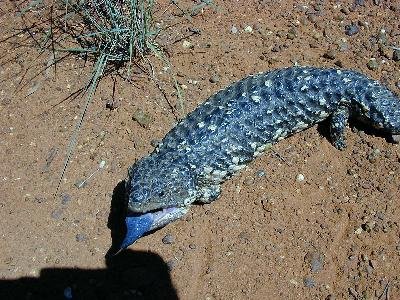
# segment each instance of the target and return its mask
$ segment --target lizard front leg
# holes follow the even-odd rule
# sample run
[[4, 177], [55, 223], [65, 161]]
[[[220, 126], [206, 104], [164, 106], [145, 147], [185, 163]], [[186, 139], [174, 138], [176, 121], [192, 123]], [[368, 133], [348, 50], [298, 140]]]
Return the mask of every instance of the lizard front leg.
[[344, 106], [340, 106], [331, 116], [330, 123], [330, 136], [333, 146], [339, 150], [343, 150], [346, 148], [347, 144], [346, 145], [345, 131], [348, 124], [349, 115], [349, 111], [348, 107]]

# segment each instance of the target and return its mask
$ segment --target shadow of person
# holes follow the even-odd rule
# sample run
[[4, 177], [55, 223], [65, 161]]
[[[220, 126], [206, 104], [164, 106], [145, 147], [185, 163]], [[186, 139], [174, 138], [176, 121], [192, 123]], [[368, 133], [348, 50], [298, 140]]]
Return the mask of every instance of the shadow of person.
[[93, 269], [93, 270], [70, 268], [50, 268], [42, 269], [39, 278], [26, 277], [13, 280], [0, 280], [0, 299], [29, 299], [33, 300], [40, 299], [156, 299], [178, 299], [176, 291], [171, 282], [168, 267], [161, 257], [154, 253], [126, 250], [115, 256], [106, 260], [107, 264], [107, 269]]

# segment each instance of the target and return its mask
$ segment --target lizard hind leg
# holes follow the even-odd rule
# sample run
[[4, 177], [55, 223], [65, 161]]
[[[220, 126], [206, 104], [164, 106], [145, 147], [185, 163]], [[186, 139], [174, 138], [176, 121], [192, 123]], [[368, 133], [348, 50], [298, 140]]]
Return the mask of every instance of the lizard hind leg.
[[341, 106], [331, 115], [330, 124], [330, 134], [331, 142], [335, 148], [339, 150], [343, 150], [346, 148], [347, 144], [346, 145], [345, 131], [348, 124], [349, 114], [349, 109], [345, 106]]

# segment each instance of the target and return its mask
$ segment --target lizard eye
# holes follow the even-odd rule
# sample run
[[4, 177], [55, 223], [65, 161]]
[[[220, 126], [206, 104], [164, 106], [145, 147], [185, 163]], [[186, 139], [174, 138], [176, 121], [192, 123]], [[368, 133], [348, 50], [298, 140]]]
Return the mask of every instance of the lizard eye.
[[165, 192], [164, 191], [160, 191], [158, 194], [159, 197], [163, 197], [165, 194]]

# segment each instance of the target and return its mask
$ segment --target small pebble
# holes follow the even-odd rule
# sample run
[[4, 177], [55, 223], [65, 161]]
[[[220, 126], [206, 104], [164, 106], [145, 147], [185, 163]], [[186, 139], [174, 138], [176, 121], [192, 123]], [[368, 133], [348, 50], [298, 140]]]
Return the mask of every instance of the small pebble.
[[274, 45], [272, 49], [270, 50], [273, 52], [277, 52], [281, 51], [281, 46], [277, 45]]
[[341, 41], [337, 44], [339, 49], [342, 52], [348, 51], [349, 49], [349, 44], [346, 42]]
[[62, 208], [58, 208], [54, 210], [53, 210], [51, 214], [51, 216], [52, 218], [57, 220], [61, 219], [62, 213], [63, 215], [64, 209]]
[[6, 98], [2, 98], [0, 102], [1, 105], [3, 106], [7, 106], [7, 105], [11, 104], [11, 98], [7, 97]]
[[88, 238], [85, 234], [79, 233], [78, 233], [75, 238], [77, 242], [83, 242], [88, 240]]
[[73, 299], [72, 288], [70, 287], [66, 287], [64, 290], [64, 298], [67, 299]]
[[352, 36], [358, 33], [359, 31], [359, 26], [353, 23], [349, 25], [346, 25], [345, 28], [345, 34], [349, 36]]
[[120, 105], [119, 101], [117, 100], [109, 100], [105, 103], [107, 104], [105, 105], [107, 109], [112, 110], [110, 111], [117, 109]]
[[388, 41], [387, 38], [386, 30], [382, 28], [378, 34], [378, 44], [382, 45], [386, 45]]
[[326, 300], [334, 300], [337, 298], [333, 295], [332, 294], [328, 295], [325, 299]]
[[370, 223], [372, 222], [367, 222], [363, 224], [362, 223], [361, 227], [364, 231], [370, 233], [374, 225], [375, 224]]
[[35, 202], [39, 204], [46, 202], [46, 201], [45, 197], [41, 196], [35, 196], [34, 199]]
[[250, 234], [244, 231], [242, 232], [238, 235], [238, 238], [244, 242], [248, 242], [252, 239], [251, 238]]
[[395, 49], [393, 52], [393, 60], [397, 62], [400, 61], [400, 49]]
[[349, 290], [350, 295], [351, 295], [357, 299], [358, 297], [358, 293], [354, 288], [350, 287]]
[[231, 27], [231, 33], [233, 34], [237, 34], [238, 32], [237, 26], [236, 28], [234, 25]]
[[316, 273], [322, 270], [324, 266], [324, 255], [315, 251], [311, 251], [307, 253], [304, 259], [306, 263], [308, 263], [312, 272], [315, 273]]
[[132, 119], [139, 123], [139, 125], [145, 128], [147, 128], [153, 121], [154, 120], [152, 116], [144, 111], [140, 109], [137, 109], [133, 114]]
[[167, 234], [162, 238], [162, 242], [165, 244], [172, 244], [174, 242], [174, 238], [171, 234]]
[[208, 80], [212, 83], [217, 83], [221, 80], [220, 79], [218, 75], [214, 75]]
[[243, 184], [246, 186], [252, 185], [254, 182], [254, 178], [250, 177], [249, 177], [247, 178], [243, 181]]
[[378, 69], [379, 65], [375, 58], [371, 58], [368, 62], [367, 65], [368, 69], [373, 70], [374, 70]]
[[253, 32], [253, 28], [252, 27], [248, 25], [248, 27], [247, 25], [244, 29], [245, 32], [249, 33]]
[[150, 145], [154, 147], [157, 147], [161, 142], [161, 140], [159, 139], [153, 139], [150, 141]]
[[172, 270], [176, 265], [176, 260], [174, 259], [172, 259], [168, 261], [167, 260], [166, 264], [169, 271], [173, 271]]
[[305, 277], [303, 280], [304, 286], [308, 288], [314, 288], [316, 285], [315, 280], [313, 278], [309, 277]]
[[360, 227], [355, 230], [355, 234], [359, 235], [360, 234], [363, 232], [363, 229]]
[[392, 135], [392, 139], [394, 143], [399, 144], [400, 142], [400, 135]]
[[368, 265], [366, 268], [366, 272], [369, 274], [372, 274], [373, 270], [373, 268], [372, 267]]
[[296, 30], [293, 28], [292, 28], [288, 31], [287, 35], [287, 39], [292, 40], [296, 38], [297, 34]]
[[391, 48], [384, 45], [380, 45], [379, 48], [380, 55], [386, 57], [384, 58], [391, 59], [393, 57], [394, 53], [392, 54]]
[[342, 61], [340, 60], [338, 60], [333, 63], [340, 68], [343, 68], [344, 66]]
[[256, 171], [255, 175], [258, 177], [264, 177], [266, 174], [267, 173], [263, 170], [260, 170]]
[[350, 12], [348, 8], [344, 7], [340, 9], [340, 13], [341, 12], [346, 15], [348, 15]]
[[377, 265], [377, 264], [376, 260], [369, 260], [369, 264], [372, 268], [376, 269]]
[[63, 193], [61, 196], [61, 203], [64, 205], [66, 205], [71, 201], [72, 197], [68, 194], [64, 193], [66, 194]]
[[303, 174], [298, 174], [296, 178], [297, 181], [300, 182], [304, 181], [305, 178]]
[[192, 46], [191, 42], [190, 42], [186, 40], [182, 43], [183, 48], [187, 48], [186, 49], [193, 47]]
[[375, 216], [380, 220], [384, 220], [385, 216], [385, 214], [381, 211], [377, 211], [379, 212], [376, 212]]
[[381, 153], [381, 151], [380, 150], [376, 148], [377, 149], [373, 149], [371, 153], [369, 154], [368, 159], [370, 163], [375, 163], [378, 159]]
[[369, 27], [369, 23], [365, 21], [361, 20], [360, 21], [359, 19], [358, 24], [362, 27], [368, 28]]
[[334, 59], [336, 58], [336, 53], [335, 51], [331, 49], [324, 53], [323, 57], [329, 59], [333, 60]]

